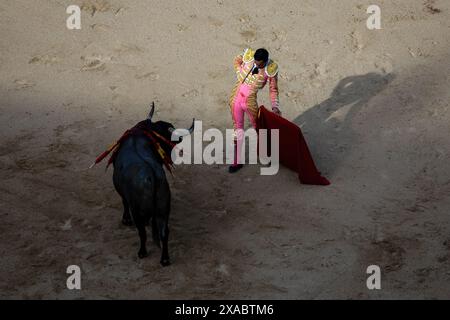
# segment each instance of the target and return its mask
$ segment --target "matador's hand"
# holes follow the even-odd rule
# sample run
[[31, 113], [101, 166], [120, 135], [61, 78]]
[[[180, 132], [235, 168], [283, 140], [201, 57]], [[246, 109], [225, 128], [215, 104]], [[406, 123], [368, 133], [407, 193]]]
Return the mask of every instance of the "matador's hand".
[[273, 110], [272, 111], [278, 115], [281, 116], [282, 114], [280, 110], [278, 109], [280, 108], [275, 107], [271, 109]]

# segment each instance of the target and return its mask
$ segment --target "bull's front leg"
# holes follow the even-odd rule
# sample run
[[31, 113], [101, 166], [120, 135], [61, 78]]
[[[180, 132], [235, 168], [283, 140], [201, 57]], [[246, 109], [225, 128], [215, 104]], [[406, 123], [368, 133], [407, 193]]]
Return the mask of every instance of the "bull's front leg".
[[140, 248], [138, 252], [138, 257], [142, 259], [148, 256], [148, 253], [146, 247], [146, 242], [147, 238], [146, 234], [145, 225], [141, 225], [137, 227], [140, 239]]
[[168, 245], [169, 229], [166, 223], [165, 231], [164, 234], [162, 238], [162, 247], [163, 245], [162, 252], [161, 260], [160, 262], [162, 266], [168, 266], [170, 265], [170, 261], [168, 249]]
[[160, 238], [162, 243], [162, 253], [160, 262], [162, 266], [168, 266], [170, 265], [170, 261], [168, 249], [169, 229], [168, 225], [168, 221], [164, 218], [158, 217], [157, 220], [158, 229]]
[[140, 248], [138, 252], [138, 256], [140, 259], [144, 258], [148, 256], [148, 253], [146, 247], [147, 236], [146, 234], [145, 221], [142, 216], [139, 215], [139, 213], [135, 214], [133, 212], [133, 215], [138, 232], [140, 240]]
[[160, 262], [163, 267], [166, 267], [170, 265], [169, 252], [169, 227], [167, 223], [167, 221], [162, 221], [158, 223], [159, 227], [159, 235], [161, 239], [162, 245], [161, 261]]
[[162, 253], [160, 262], [163, 267], [170, 265], [169, 253], [168, 250], [169, 228], [168, 224], [171, 206], [171, 196], [170, 189], [168, 183], [165, 178], [157, 192], [156, 196], [158, 200], [156, 204], [156, 211], [153, 216], [156, 218], [156, 223], [160, 240], [162, 244]]

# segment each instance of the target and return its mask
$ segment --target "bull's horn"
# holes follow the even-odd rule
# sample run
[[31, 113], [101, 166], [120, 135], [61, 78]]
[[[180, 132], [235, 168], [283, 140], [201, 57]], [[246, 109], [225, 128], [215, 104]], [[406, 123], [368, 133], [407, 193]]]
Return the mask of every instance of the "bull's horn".
[[194, 130], [195, 120], [195, 118], [193, 118], [192, 124], [190, 128], [189, 129], [189, 133], [192, 134]]
[[[178, 138], [186, 136], [192, 134], [194, 130], [195, 118], [194, 118], [191, 126], [188, 130], [188, 133], [186, 134], [179, 134], [177, 131], [175, 137]], [[174, 128], [169, 128], [168, 131], [172, 134], [174, 133], [176, 129]], [[187, 129], [182, 129], [185, 130]]]
[[153, 116], [154, 112], [155, 106], [154, 102], [152, 102], [152, 106], [148, 116], [148, 119], [151, 120]]

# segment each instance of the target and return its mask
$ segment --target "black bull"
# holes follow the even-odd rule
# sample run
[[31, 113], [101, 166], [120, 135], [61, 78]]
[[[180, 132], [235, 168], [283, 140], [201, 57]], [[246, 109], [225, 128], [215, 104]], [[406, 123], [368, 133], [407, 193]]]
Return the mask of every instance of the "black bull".
[[[140, 248], [138, 252], [139, 258], [145, 258], [148, 254], [146, 247], [146, 226], [151, 222], [153, 240], [158, 247], [162, 246], [161, 265], [166, 266], [170, 264], [168, 249], [169, 228], [168, 224], [169, 220], [171, 196], [170, 189], [163, 167], [163, 163], [161, 158], [152, 146], [152, 142], [145, 135], [132, 135], [121, 143], [113, 163], [114, 168], [113, 177], [113, 182], [116, 190], [122, 199], [124, 209], [122, 223], [129, 226], [134, 222], [140, 238]], [[171, 124], [163, 121], [153, 122], [151, 120], [154, 110], [154, 104], [147, 119], [143, 121], [147, 127], [170, 141], [175, 127]], [[161, 144], [166, 153], [171, 154], [172, 145]], [[194, 123], [188, 131], [192, 133]], [[181, 136], [177, 142], [181, 142]]]

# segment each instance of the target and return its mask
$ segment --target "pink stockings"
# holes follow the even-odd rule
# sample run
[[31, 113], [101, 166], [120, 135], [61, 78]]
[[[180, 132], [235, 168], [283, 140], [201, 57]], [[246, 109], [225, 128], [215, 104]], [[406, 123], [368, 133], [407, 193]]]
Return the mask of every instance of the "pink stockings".
[[235, 135], [236, 134], [234, 149], [234, 161], [233, 166], [240, 164], [242, 164], [241, 153], [242, 144], [244, 136], [244, 114], [247, 113], [253, 127], [256, 129], [257, 125], [256, 120], [252, 114], [249, 110], [247, 106], [247, 99], [251, 90], [251, 86], [245, 84], [241, 84], [236, 94], [236, 95], [233, 107], [233, 116], [236, 127]]

